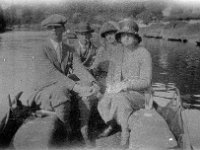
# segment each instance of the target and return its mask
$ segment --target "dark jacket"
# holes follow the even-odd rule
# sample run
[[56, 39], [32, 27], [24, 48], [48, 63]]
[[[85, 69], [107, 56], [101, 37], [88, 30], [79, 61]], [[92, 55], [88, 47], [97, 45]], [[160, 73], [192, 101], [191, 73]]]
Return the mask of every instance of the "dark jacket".
[[78, 41], [78, 40], [74, 42], [74, 47], [77, 53], [80, 58], [80, 60], [85, 67], [90, 68], [92, 65], [95, 59], [96, 53], [97, 53], [97, 49], [96, 46], [95, 46], [90, 42], [87, 49], [86, 50], [84, 54], [81, 53], [81, 47]]

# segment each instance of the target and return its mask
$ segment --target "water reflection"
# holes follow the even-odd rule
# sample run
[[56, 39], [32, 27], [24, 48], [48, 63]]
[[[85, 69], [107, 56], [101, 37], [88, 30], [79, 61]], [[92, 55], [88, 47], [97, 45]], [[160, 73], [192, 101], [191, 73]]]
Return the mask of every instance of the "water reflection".
[[[168, 67], [168, 55], [169, 51], [165, 50], [165, 45], [163, 40], [159, 42], [160, 45], [158, 46], [163, 48], [161, 50], [160, 48], [159, 55], [159, 63], [160, 67], [161, 67], [166, 70]], [[162, 74], [166, 73], [167, 74], [165, 71], [164, 73], [160, 73]]]
[[180, 96], [180, 93], [178, 89], [177, 89], [175, 84], [173, 83], [164, 84], [162, 83], [154, 83], [152, 84], [153, 94], [153, 99], [159, 106], [166, 107], [171, 100], [175, 101], [174, 102], [174, 104], [178, 102], [179, 102], [178, 96]]
[[1, 43], [2, 39], [0, 35], [0, 51], [2, 49], [1, 47], [2, 45], [2, 41]]
[[[153, 82], [157, 82], [165, 84], [171, 83], [175, 83], [178, 88], [180, 89], [182, 95], [183, 94], [196, 94], [200, 93], [200, 49], [194, 45], [190, 44], [186, 44], [175, 42], [170, 42], [161, 40], [149, 39], [144, 39], [144, 43], [147, 48], [151, 53], [153, 58]], [[162, 74], [163, 72], [167, 72], [167, 74]]]

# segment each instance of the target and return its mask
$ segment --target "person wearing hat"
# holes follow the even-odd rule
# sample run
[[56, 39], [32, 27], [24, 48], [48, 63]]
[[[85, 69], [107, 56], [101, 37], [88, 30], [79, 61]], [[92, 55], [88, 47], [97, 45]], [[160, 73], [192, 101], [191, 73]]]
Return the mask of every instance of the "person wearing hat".
[[90, 68], [92, 73], [95, 77], [102, 85], [104, 88], [105, 84], [105, 79], [107, 75], [109, 64], [110, 60], [114, 57], [112, 57], [115, 52], [116, 54], [118, 49], [115, 47], [118, 45], [116, 40], [115, 39], [115, 33], [116, 33], [118, 29], [118, 25], [116, 22], [112, 21], [107, 21], [109, 22], [104, 23], [101, 28], [100, 31], [100, 36], [102, 39], [102, 46], [101, 46], [97, 49], [97, 53], [94, 61], [92, 66]]
[[57, 117], [63, 122], [66, 130], [62, 132], [64, 133], [71, 134], [71, 128], [69, 122], [70, 112], [71, 108], [70, 104], [71, 98], [74, 95], [80, 97], [79, 102], [80, 113], [81, 127], [81, 132], [87, 145], [90, 143], [88, 136], [88, 124], [90, 112], [90, 101], [92, 97], [91, 95], [95, 94], [98, 90], [98, 86], [95, 81], [91, 74], [86, 70], [79, 60], [79, 56], [77, 55], [75, 50], [71, 47], [62, 42], [62, 35], [65, 29], [66, 18], [61, 15], [55, 14], [48, 17], [42, 22], [42, 26], [47, 28], [49, 35], [48, 41], [44, 42], [43, 51], [41, 54], [41, 58], [42, 62], [38, 62], [35, 66], [41, 70], [41, 77], [38, 82], [38, 87], [35, 92], [31, 95], [29, 99], [29, 103], [35, 102], [40, 105], [41, 109], [43, 109], [56, 112]]
[[76, 30], [75, 31], [77, 37], [77, 41], [75, 42], [74, 46], [79, 56], [82, 63], [85, 67], [89, 69], [92, 64], [93, 64], [95, 58], [97, 47], [91, 42], [92, 34], [94, 31], [91, 27], [89, 23], [84, 22], [80, 22], [82, 23], [79, 23]]
[[119, 31], [115, 35], [116, 40], [121, 44], [119, 47], [120, 51], [118, 51], [118, 59], [113, 64], [113, 65], [108, 72], [108, 76], [106, 82], [106, 91], [103, 98], [99, 101], [98, 106], [98, 110], [102, 118], [108, 126], [101, 135], [104, 136], [108, 136], [111, 131], [112, 131], [113, 127], [113, 121], [115, 121], [120, 125], [122, 130], [121, 135], [121, 146], [128, 146], [129, 134], [129, 130], [128, 123], [130, 115], [135, 111], [139, 109], [144, 107], [144, 94], [145, 90], [149, 88], [151, 83], [152, 75], [152, 62], [150, 53], [143, 47], [139, 43], [141, 42], [141, 38], [138, 33], [139, 29], [138, 25], [134, 21], [133, 19], [128, 18], [119, 22], [119, 27], [120, 27]]

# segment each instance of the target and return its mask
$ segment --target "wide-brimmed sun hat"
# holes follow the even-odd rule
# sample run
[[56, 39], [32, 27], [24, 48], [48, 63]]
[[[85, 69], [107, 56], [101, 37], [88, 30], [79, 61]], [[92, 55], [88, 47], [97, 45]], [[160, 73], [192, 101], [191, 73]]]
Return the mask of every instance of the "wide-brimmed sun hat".
[[134, 20], [130, 18], [126, 18], [119, 22], [119, 29], [115, 36], [116, 40], [120, 41], [118, 40], [121, 38], [121, 34], [126, 33], [132, 34], [141, 39], [141, 38], [138, 33], [139, 29], [138, 25], [137, 24]]
[[117, 23], [113, 21], [109, 21], [109, 22], [104, 23], [101, 28], [100, 31], [100, 36], [104, 38], [105, 38], [105, 35], [110, 32], [117, 32], [119, 28], [119, 27]]
[[93, 30], [88, 22], [80, 22], [82, 23], [78, 24], [77, 28], [75, 29], [75, 33], [79, 34], [82, 33], [90, 33], [94, 32], [94, 28]]
[[55, 14], [51, 15], [42, 21], [41, 24], [43, 27], [56, 26], [64, 26], [64, 25], [67, 21], [67, 19], [63, 16], [58, 14]]

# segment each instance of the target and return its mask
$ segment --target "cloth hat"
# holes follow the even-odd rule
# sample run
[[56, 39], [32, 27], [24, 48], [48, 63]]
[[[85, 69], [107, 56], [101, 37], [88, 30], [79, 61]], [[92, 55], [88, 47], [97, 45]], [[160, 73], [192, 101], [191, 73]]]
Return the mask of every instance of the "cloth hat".
[[90, 33], [94, 32], [94, 29], [92, 29], [89, 23], [80, 22], [82, 23], [78, 24], [77, 28], [75, 30], [76, 33]]
[[105, 23], [104, 23], [101, 28], [100, 31], [100, 33], [101, 37], [105, 38], [105, 34], [109, 32], [117, 32], [119, 28], [118, 24], [116, 22], [110, 21]]
[[139, 28], [136, 22], [134, 22], [134, 20], [130, 18], [127, 18], [119, 22], [119, 28], [120, 28], [118, 32], [117, 32], [115, 36], [117, 41], [118, 39], [119, 41], [119, 37], [120, 38], [122, 33], [128, 33], [133, 34], [139, 36], [138, 32], [139, 30]]
[[52, 26], [64, 26], [64, 25], [67, 21], [67, 19], [63, 16], [58, 14], [54, 14], [48, 17], [42, 21], [41, 25], [45, 27]]

